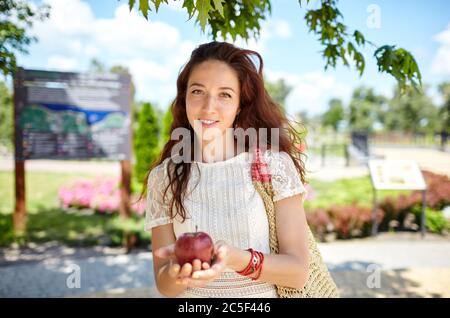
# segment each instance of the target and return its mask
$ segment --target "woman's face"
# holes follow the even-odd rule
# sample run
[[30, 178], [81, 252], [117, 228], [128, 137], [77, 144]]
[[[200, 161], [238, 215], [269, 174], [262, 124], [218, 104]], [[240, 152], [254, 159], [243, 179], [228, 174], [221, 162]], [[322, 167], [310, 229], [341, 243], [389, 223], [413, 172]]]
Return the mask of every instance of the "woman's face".
[[240, 86], [238, 76], [234, 69], [227, 64], [223, 62], [215, 60], [209, 60], [201, 63], [194, 67], [190, 75], [187, 86], [186, 99], [186, 110], [188, 119], [196, 134], [200, 140], [210, 139], [220, 135], [224, 136], [227, 128], [232, 128], [234, 120], [239, 110], [240, 100]]

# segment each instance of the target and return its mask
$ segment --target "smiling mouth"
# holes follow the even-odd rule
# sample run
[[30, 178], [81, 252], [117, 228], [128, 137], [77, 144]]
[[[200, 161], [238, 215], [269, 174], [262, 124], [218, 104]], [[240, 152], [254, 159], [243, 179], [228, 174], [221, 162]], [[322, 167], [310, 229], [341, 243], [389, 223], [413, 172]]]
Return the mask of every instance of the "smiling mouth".
[[210, 120], [204, 120], [198, 119], [198, 121], [200, 121], [202, 125], [202, 126], [207, 127], [213, 126], [214, 124], [218, 123], [218, 121]]

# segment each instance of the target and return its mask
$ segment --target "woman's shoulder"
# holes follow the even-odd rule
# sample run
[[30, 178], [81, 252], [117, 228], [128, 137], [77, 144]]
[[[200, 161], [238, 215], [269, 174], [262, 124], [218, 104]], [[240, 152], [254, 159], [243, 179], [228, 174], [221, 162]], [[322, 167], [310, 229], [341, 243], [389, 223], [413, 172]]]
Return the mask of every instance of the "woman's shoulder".
[[169, 163], [170, 158], [166, 158], [159, 164], [152, 168], [149, 174], [149, 181], [151, 181], [153, 179], [159, 180], [163, 180], [167, 175], [167, 167]]
[[285, 151], [281, 151], [278, 149], [268, 149], [263, 152], [263, 157], [270, 163], [276, 161], [283, 161], [288, 160], [290, 159], [290, 155], [286, 152]]

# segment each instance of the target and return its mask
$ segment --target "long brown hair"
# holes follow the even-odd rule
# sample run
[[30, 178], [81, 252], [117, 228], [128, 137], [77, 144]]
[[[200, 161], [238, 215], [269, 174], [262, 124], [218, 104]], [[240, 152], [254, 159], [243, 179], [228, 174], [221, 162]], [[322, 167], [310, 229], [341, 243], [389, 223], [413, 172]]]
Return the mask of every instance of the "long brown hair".
[[[188, 80], [194, 67], [203, 62], [211, 60], [217, 60], [226, 63], [238, 73], [240, 88], [240, 112], [234, 123], [234, 127], [243, 129], [254, 128], [259, 136], [259, 129], [264, 128], [270, 132], [270, 128], [279, 128], [279, 134], [278, 149], [290, 155], [297, 169], [303, 183], [306, 183], [304, 162], [300, 157], [305, 154], [297, 146], [305, 145], [302, 136], [287, 119], [281, 107], [273, 101], [265, 89], [263, 75], [263, 61], [259, 53], [251, 50], [241, 49], [229, 43], [213, 41], [199, 46], [192, 53], [190, 58], [181, 71], [177, 80], [177, 95], [170, 108], [173, 119], [170, 130], [170, 136], [176, 128], [185, 128], [189, 130], [191, 138], [191, 149], [194, 149], [194, 131], [189, 123], [186, 112], [186, 97]], [[191, 170], [191, 162], [184, 162], [176, 163], [170, 160], [167, 166], [167, 174], [169, 178], [169, 182], [164, 192], [164, 201], [169, 187], [172, 195], [170, 206], [170, 215], [173, 219], [178, 214], [183, 221], [187, 218], [183, 202]], [[151, 166], [144, 181], [144, 187], [140, 198], [146, 197], [148, 178], [150, 173], [153, 168], [163, 163], [165, 159], [171, 158], [172, 148], [181, 141], [178, 140], [169, 140], [164, 146], [159, 157]], [[270, 134], [267, 134], [267, 149], [271, 146]], [[252, 57], [258, 58], [259, 66], [253, 63]], [[244, 150], [249, 151], [249, 146], [246, 142]], [[193, 158], [193, 150], [190, 157]]]

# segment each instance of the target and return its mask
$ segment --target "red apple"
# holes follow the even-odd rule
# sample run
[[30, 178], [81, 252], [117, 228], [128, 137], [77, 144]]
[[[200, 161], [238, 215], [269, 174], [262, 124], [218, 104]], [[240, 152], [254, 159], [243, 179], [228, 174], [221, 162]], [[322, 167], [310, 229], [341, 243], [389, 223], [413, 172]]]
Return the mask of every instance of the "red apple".
[[180, 266], [184, 265], [186, 263], [191, 263], [195, 259], [199, 259], [202, 263], [206, 262], [210, 265], [213, 256], [214, 246], [213, 242], [211, 238], [207, 233], [203, 232], [195, 232], [191, 233], [185, 233], [179, 236], [176, 242], [175, 247], [175, 254], [177, 259]]

